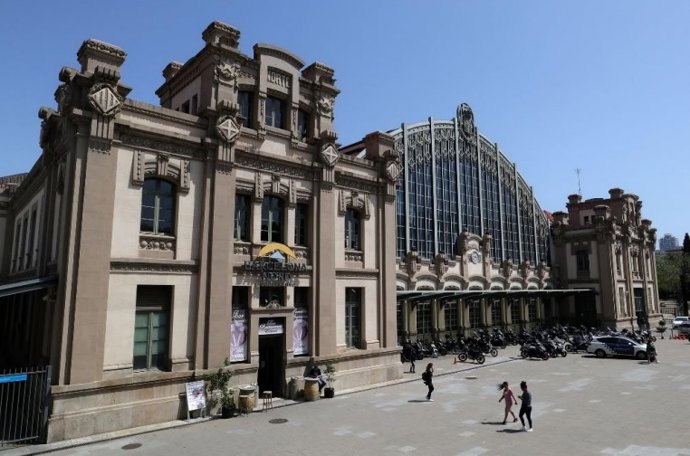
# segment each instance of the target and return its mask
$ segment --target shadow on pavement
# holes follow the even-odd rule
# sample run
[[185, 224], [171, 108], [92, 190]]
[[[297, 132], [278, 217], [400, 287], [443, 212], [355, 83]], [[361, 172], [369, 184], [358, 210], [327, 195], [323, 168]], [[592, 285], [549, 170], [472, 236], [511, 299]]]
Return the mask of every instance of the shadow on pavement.
[[501, 429], [496, 431], [496, 432], [513, 433], [519, 433], [526, 432], [521, 429]]
[[411, 399], [413, 400], [408, 400], [408, 403], [423, 403], [432, 402], [425, 399]]

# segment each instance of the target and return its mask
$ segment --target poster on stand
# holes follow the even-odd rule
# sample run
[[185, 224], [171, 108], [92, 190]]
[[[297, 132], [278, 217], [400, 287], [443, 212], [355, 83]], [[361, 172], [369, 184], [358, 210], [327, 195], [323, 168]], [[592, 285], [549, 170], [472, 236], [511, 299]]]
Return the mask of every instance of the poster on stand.
[[230, 362], [246, 361], [247, 357], [247, 334], [248, 330], [247, 325], [247, 309], [233, 309], [232, 314], [231, 333]]
[[309, 341], [308, 334], [309, 336], [308, 313], [307, 308], [299, 307], [294, 309], [293, 322], [293, 345], [294, 355], [305, 355], [309, 353]]
[[206, 406], [206, 398], [205, 394], [204, 381], [197, 381], [195, 382], [186, 383], [186, 392], [187, 408], [188, 412], [196, 410], [203, 410]]

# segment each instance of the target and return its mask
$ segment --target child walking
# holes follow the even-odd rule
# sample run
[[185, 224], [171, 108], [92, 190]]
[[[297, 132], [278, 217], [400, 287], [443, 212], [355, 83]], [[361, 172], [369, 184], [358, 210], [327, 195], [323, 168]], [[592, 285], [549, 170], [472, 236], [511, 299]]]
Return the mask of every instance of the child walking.
[[516, 422], [518, 419], [512, 410], [513, 404], [517, 402], [517, 401], [507, 381], [505, 381], [499, 385], [499, 390], [503, 391], [501, 396], [498, 401], [499, 403], [503, 400], [505, 400], [505, 412], [504, 419], [502, 424], [506, 424], [507, 419], [509, 414], [513, 416], [513, 422]]
[[[531, 404], [531, 395], [527, 388], [527, 385], [525, 381], [521, 381], [520, 386], [523, 394], [518, 397], [522, 400], [519, 416], [522, 424], [522, 430], [525, 430], [529, 432], [533, 431], [533, 426], [531, 416], [532, 407]], [[524, 417], [526, 414], [529, 425], [529, 429], [526, 429], [525, 426]]]

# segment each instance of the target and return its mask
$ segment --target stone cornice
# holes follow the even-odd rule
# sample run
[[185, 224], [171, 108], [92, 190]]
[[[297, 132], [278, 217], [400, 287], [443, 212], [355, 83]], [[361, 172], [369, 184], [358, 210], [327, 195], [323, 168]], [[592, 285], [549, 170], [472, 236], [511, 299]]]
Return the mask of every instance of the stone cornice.
[[235, 163], [237, 166], [252, 169], [266, 173], [276, 173], [287, 176], [310, 180], [313, 178], [313, 172], [311, 168], [311, 164], [297, 163], [280, 159], [280, 157], [270, 157], [264, 154], [260, 156], [240, 149], [236, 149]]
[[374, 278], [378, 277], [379, 273], [379, 269], [346, 269], [340, 268], [336, 270], [336, 279], [341, 278]]
[[163, 120], [177, 123], [197, 128], [205, 129], [207, 126], [207, 120], [203, 118], [179, 112], [142, 102], [129, 99], [126, 99], [123, 106], [123, 111], [139, 114]]
[[133, 149], [144, 150], [155, 153], [162, 152], [166, 152], [180, 157], [202, 159], [206, 158], [206, 151], [202, 148], [195, 148], [190, 145], [186, 146], [170, 141], [169, 138], [151, 138], [129, 134], [122, 134], [119, 138], [119, 143], [124, 146], [129, 147]]

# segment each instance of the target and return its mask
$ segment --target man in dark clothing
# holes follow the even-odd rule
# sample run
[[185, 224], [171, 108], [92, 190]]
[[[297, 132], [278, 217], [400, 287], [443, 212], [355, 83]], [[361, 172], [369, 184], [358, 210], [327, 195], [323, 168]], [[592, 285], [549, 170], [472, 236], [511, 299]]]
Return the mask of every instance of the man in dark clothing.
[[415, 351], [413, 347], [408, 340], [403, 347], [403, 356], [405, 360], [410, 362], [411, 364], [409, 371], [411, 373], [415, 373], [415, 359], [416, 355]]
[[[522, 400], [521, 407], [519, 413], [519, 417], [521, 421], [522, 425], [522, 430], [525, 430], [529, 432], [533, 431], [533, 427], [532, 423], [531, 414], [532, 409], [531, 402], [531, 395], [528, 391], [526, 381], [521, 381], [520, 386], [523, 394], [518, 397]], [[524, 417], [526, 414], [528, 421], [529, 425], [529, 429], [526, 429], [525, 426]]]

